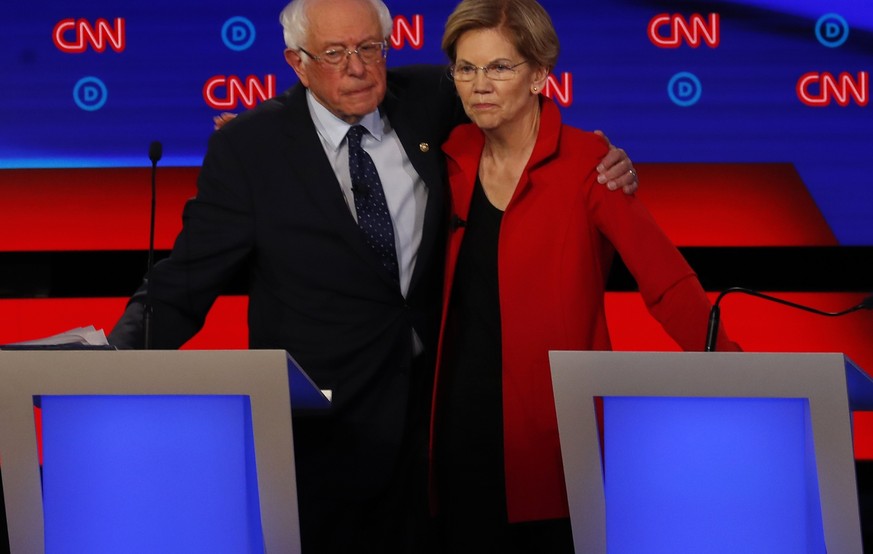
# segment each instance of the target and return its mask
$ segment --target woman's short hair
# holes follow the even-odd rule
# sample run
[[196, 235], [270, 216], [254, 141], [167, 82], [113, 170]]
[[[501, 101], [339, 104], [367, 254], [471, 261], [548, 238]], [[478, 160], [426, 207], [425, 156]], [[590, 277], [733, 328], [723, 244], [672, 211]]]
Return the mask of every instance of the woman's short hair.
[[496, 29], [504, 31], [505, 36], [525, 59], [537, 65], [551, 69], [555, 67], [560, 49], [559, 41], [551, 19], [545, 9], [535, 0], [463, 0], [449, 17], [446, 24], [441, 47], [453, 64], [456, 58], [456, 50], [457, 42], [463, 34], [469, 31], [483, 29]]

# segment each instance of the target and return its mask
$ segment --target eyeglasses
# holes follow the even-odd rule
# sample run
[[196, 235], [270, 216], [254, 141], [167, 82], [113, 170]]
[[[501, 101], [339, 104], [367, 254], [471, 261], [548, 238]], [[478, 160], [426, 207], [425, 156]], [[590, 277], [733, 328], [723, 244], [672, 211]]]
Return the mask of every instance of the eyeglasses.
[[299, 50], [314, 60], [320, 62], [335, 66], [339, 69], [342, 62], [347, 61], [354, 54], [358, 55], [362, 63], [367, 64], [377, 64], [387, 58], [388, 45], [386, 40], [381, 42], [370, 42], [359, 45], [353, 50], [346, 49], [344, 46], [334, 46], [327, 49], [319, 56], [314, 55], [303, 48], [298, 46]]
[[472, 81], [480, 69], [483, 72], [484, 76], [492, 80], [502, 81], [511, 80], [516, 76], [517, 72], [515, 68], [528, 62], [526, 60], [513, 65], [502, 63], [492, 63], [485, 66], [477, 66], [470, 64], [459, 64], [452, 65], [449, 69], [449, 74], [454, 80], [464, 82]]

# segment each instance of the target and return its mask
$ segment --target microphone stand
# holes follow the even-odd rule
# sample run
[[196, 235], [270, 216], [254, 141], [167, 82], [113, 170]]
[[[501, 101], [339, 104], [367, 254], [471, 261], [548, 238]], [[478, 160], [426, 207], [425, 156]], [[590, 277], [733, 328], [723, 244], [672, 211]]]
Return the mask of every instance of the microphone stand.
[[144, 349], [149, 350], [152, 344], [152, 333], [151, 326], [152, 322], [153, 308], [151, 300], [151, 285], [152, 271], [154, 264], [154, 244], [155, 224], [156, 202], [156, 176], [157, 162], [162, 158], [162, 147], [160, 142], [156, 141], [151, 143], [149, 150], [149, 158], [152, 164], [151, 179], [151, 196], [150, 223], [148, 257], [146, 279], [146, 297], [143, 315], [144, 337]]
[[868, 296], [859, 304], [845, 310], [837, 312], [827, 312], [764, 294], [751, 289], [739, 287], [731, 287], [721, 292], [714, 303], [711, 310], [708, 325], [705, 352], [714, 352], [716, 345], [720, 314], [719, 304], [723, 297], [731, 293], [737, 292], [750, 295], [823, 316], [834, 317], [845, 315], [863, 309], [873, 309], [873, 295]]

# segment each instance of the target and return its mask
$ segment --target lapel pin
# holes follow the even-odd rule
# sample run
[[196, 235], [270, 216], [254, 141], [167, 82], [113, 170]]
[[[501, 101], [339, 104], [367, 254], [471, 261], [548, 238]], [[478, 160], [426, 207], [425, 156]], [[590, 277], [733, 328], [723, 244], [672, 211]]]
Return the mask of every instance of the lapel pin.
[[429, 144], [425, 142], [420, 142], [419, 147], [421, 152], [426, 153], [429, 151]]

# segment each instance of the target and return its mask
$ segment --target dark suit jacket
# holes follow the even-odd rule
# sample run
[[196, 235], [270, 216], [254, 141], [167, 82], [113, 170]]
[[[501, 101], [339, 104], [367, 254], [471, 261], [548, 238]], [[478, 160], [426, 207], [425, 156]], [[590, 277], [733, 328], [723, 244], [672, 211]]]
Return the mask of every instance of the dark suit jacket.
[[[342, 197], [340, 187], [319, 140], [307, 108], [304, 89], [299, 85], [233, 120], [212, 136], [199, 178], [197, 196], [185, 205], [183, 227], [169, 258], [155, 265], [151, 281], [153, 348], [177, 348], [199, 330], [212, 303], [241, 270], [248, 273], [249, 321], [250, 347], [287, 349], [321, 388], [333, 390], [332, 413], [295, 426], [299, 486], [304, 497], [307, 491], [327, 502], [350, 502], [378, 493], [394, 470], [408, 409], [411, 381], [420, 381], [420, 375], [412, 375], [412, 328], [425, 344], [425, 356], [434, 357], [447, 218], [444, 162], [440, 146], [461, 116], [452, 84], [441, 68], [421, 66], [388, 71], [388, 93], [381, 107], [398, 135], [412, 164], [428, 186], [428, 198], [422, 239], [408, 293], [405, 300], [366, 243]], [[141, 287], [109, 338], [118, 347], [137, 348], [143, 344], [141, 315], [145, 292]], [[427, 384], [416, 383], [424, 392], [411, 398], [417, 403], [424, 402], [430, 392]], [[314, 499], [301, 498], [301, 511]]]

